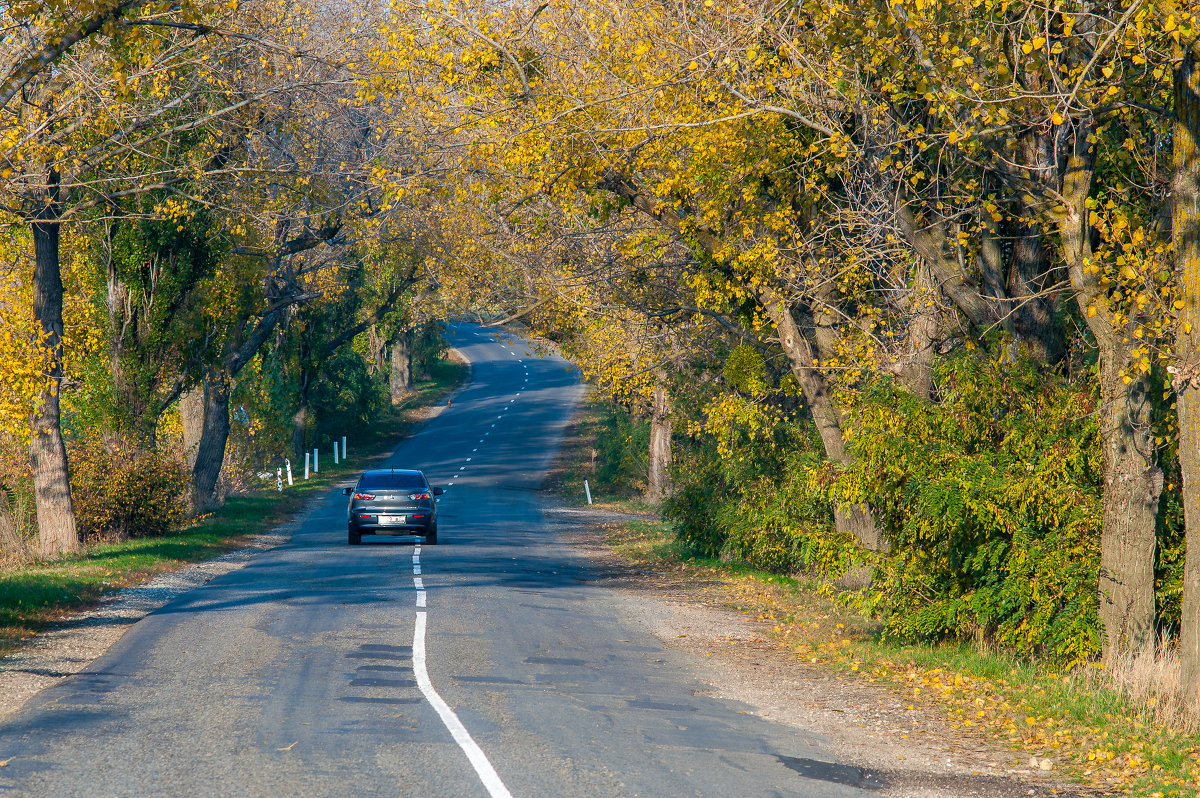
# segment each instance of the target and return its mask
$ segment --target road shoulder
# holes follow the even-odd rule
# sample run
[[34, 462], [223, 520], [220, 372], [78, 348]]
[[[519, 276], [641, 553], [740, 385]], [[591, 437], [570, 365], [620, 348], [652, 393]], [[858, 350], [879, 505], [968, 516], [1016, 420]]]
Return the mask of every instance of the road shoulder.
[[966, 795], [1014, 798], [1021, 796], [1095, 796], [1103, 793], [1061, 783], [1051, 774], [1030, 766], [1027, 757], [980, 737], [961, 733], [930, 708], [908, 705], [895, 689], [859, 678], [851, 678], [802, 662], [773, 637], [771, 623], [730, 608], [707, 595], [705, 585], [686, 570], [634, 562], [614, 551], [608, 540], [608, 528], [639, 517], [605, 510], [566, 505], [547, 494], [546, 517], [562, 543], [592, 561], [599, 585], [626, 594], [641, 611], [635, 619], [671, 649], [687, 656], [697, 677], [710, 686], [712, 696], [747, 704], [755, 715], [823, 736], [832, 755], [853, 767], [846, 777], [872, 787], [881, 795], [899, 798], [959, 798]]

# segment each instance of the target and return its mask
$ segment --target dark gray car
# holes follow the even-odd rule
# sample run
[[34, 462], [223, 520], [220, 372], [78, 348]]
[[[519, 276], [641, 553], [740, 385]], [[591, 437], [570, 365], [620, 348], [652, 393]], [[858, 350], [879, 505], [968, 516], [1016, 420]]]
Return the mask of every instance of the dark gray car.
[[444, 493], [441, 487], [431, 487], [421, 471], [400, 469], [365, 470], [353, 488], [344, 488], [343, 493], [351, 497], [348, 506], [348, 542], [352, 545], [359, 544], [363, 534], [412, 535], [423, 535], [426, 544], [436, 544], [438, 530], [436, 497]]

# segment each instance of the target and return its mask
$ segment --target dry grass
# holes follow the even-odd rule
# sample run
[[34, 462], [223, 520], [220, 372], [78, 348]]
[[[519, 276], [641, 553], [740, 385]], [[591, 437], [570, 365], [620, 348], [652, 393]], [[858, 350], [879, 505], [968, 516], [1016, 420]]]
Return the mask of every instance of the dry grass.
[[32, 514], [27, 501], [14, 494], [11, 498], [0, 490], [0, 561], [5, 565], [23, 565], [33, 560], [35, 555], [34, 543], [36, 531], [31, 528], [29, 521]]
[[1189, 734], [1200, 732], [1200, 685], [1183, 683], [1181, 665], [1176, 644], [1164, 634], [1154, 645], [1138, 652], [1121, 655], [1105, 669], [1094, 671], [1094, 680], [1123, 694], [1147, 717], [1160, 726]]

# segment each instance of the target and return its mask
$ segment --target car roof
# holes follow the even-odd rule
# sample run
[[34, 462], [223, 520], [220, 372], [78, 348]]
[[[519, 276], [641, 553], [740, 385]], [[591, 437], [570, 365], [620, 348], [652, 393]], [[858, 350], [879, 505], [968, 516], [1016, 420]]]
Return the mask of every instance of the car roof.
[[363, 476], [370, 475], [393, 474], [418, 475], [424, 475], [420, 470], [412, 469], [371, 469], [363, 472]]

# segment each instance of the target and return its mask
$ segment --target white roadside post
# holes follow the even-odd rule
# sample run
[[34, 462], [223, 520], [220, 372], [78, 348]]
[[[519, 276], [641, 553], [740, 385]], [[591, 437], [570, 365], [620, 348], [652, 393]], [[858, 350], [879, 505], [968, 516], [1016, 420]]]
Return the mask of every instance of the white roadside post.
[[290, 459], [285, 458], [286, 471], [287, 477], [287, 482], [288, 486], [293, 486], [293, 477]]
[[313, 473], [319, 473], [319, 448], [315, 447], [314, 448], [312, 453], [313, 457]]
[[338, 442], [334, 440], [333, 445], [333, 454], [334, 464], [338, 465], [340, 461], [339, 458], [339, 453]]
[[346, 436], [342, 436], [341, 443], [341, 455], [343, 460], [347, 459], [347, 440]]
[[593, 504], [592, 497], [590, 491], [590, 487], [587, 479], [585, 479], [584, 482], [585, 491], [587, 502], [589, 505]]
[[283, 487], [282, 476], [282, 468], [277, 468], [277, 491], [282, 492]]
[[310, 453], [306, 452], [305, 454], [304, 477], [306, 481], [309, 479], [310, 473]]

